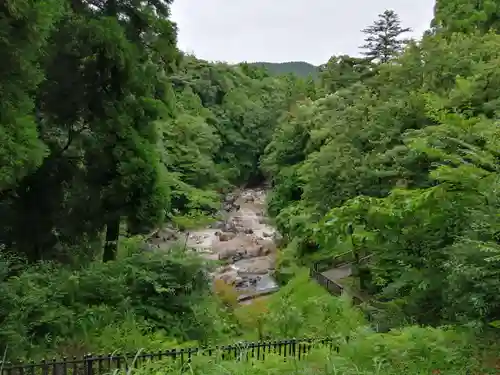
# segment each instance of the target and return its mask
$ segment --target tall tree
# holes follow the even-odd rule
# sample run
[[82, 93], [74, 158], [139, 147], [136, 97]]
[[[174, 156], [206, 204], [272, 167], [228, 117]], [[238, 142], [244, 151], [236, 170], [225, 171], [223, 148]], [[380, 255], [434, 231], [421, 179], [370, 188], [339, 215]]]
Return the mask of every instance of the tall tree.
[[321, 87], [325, 90], [326, 93], [333, 93], [340, 89], [348, 87], [353, 84], [364, 80], [374, 75], [374, 71], [369, 61], [365, 59], [353, 57], [346, 55], [342, 56], [332, 56], [327, 63], [320, 66], [320, 71], [319, 78]]
[[[25, 113], [17, 115], [17, 119], [25, 119], [25, 127], [17, 126], [18, 139], [23, 136], [22, 130], [32, 138], [17, 143], [34, 153], [38, 141], [43, 156], [23, 157], [24, 149], [20, 147], [6, 154], [17, 159], [13, 166], [21, 165], [23, 160], [33, 160], [33, 171], [17, 178], [17, 184], [0, 196], [0, 242], [25, 254], [32, 260], [51, 258], [61, 259], [59, 252], [61, 243], [81, 246], [81, 239], [98, 238], [102, 231], [106, 231], [105, 261], [114, 258], [121, 220], [126, 219], [133, 234], [161, 223], [167, 203], [161, 168], [156, 121], [166, 113], [163, 87], [176, 55], [176, 28], [168, 19], [168, 1], [135, 2], [116, 0], [97, 2], [67, 0], [64, 14], [49, 37], [49, 43], [41, 61], [33, 61], [44, 68], [45, 79], [37, 91], [31, 86], [39, 82], [34, 65], [30, 76], [26, 75], [26, 86], [19, 87], [15, 92], [23, 101]], [[19, 40], [18, 45], [30, 52], [23, 55], [28, 61], [15, 65], [27, 69], [34, 52], [29, 49], [33, 37], [28, 33], [27, 41]], [[28, 93], [33, 93], [38, 119], [37, 126], [31, 125]], [[6, 19], [19, 28], [22, 24], [18, 15], [14, 6]], [[42, 17], [50, 4], [41, 3], [39, 11]], [[35, 37], [40, 38], [46, 34], [43, 24]], [[5, 182], [16, 181], [1, 170]], [[7, 95], [3, 103], [13, 102], [14, 95]], [[16, 137], [10, 137], [9, 146], [15, 145]], [[11, 129], [16, 123], [10, 119]], [[33, 26], [28, 21], [27, 31]], [[20, 53], [11, 53], [16, 58]]]
[[44, 78], [44, 74], [39, 65], [50, 33], [56, 23], [61, 16], [63, 8], [63, 0], [47, 0], [35, 2], [24, 0], [9, 0], [0, 2], [0, 145], [0, 193], [5, 194], [5, 190], [13, 187], [17, 181], [40, 165], [47, 150], [38, 136], [36, 122], [33, 110], [33, 92]]
[[432, 21], [432, 26], [448, 33], [457, 32], [469, 33], [477, 30], [484, 33], [492, 29], [496, 31], [500, 31], [500, 2], [493, 0], [472, 1], [464, 0], [437, 0], [434, 9], [434, 18]]
[[[85, 67], [82, 78], [87, 96], [83, 102], [89, 110], [86, 114], [88, 123], [92, 126], [92, 134], [88, 141], [86, 151], [86, 163], [89, 186], [99, 191], [102, 222], [106, 229], [106, 241], [102, 260], [106, 261], [115, 259], [121, 219], [127, 219], [132, 234], [162, 222], [165, 206], [165, 194], [160, 177], [160, 155], [157, 148], [158, 137], [155, 121], [162, 117], [162, 103], [157, 91], [162, 82], [162, 73], [168, 72], [175, 56], [176, 29], [168, 19], [170, 1], [156, 1], [132, 2], [120, 0], [108, 0], [98, 5], [74, 12], [88, 20], [87, 26], [81, 26], [81, 42], [91, 48], [87, 50], [88, 55], [82, 55]], [[103, 25], [109, 30], [102, 34]]]
[[360, 47], [367, 51], [362, 53], [371, 61], [385, 63], [401, 52], [406, 42], [400, 38], [404, 34], [412, 30], [409, 28], [402, 28], [399, 16], [392, 10], [385, 10], [372, 25], [362, 30], [362, 32], [368, 36], [365, 39], [366, 44]]

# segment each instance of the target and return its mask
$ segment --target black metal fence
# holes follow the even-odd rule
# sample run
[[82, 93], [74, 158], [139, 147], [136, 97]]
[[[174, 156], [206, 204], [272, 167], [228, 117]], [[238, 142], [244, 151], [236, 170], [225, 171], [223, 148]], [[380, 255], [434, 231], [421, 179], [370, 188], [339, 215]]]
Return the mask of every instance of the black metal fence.
[[325, 276], [314, 266], [310, 269], [310, 277], [314, 280], [321, 286], [326, 289], [329, 293], [336, 296], [341, 295], [343, 291], [343, 287], [339, 284], [333, 280], [330, 279]]
[[[314, 263], [310, 269], [310, 277], [331, 294], [337, 296], [341, 295], [345, 288], [338, 282], [325, 276], [323, 272], [329, 269], [344, 266], [353, 263], [353, 259], [352, 250], [338, 255], [330, 259], [322, 260]], [[360, 304], [369, 300], [368, 296], [361, 295], [359, 292], [354, 293], [353, 289], [350, 292], [355, 303]], [[364, 252], [358, 261], [360, 263], [364, 263], [370, 259], [374, 254], [368, 254], [367, 256]]]
[[118, 355], [112, 354], [96, 356], [88, 355], [81, 358], [67, 358], [48, 360], [38, 362], [14, 364], [8, 362], [4, 363], [0, 362], [0, 375], [101, 375], [119, 372], [120, 370], [127, 371], [132, 368], [140, 368], [148, 363], [161, 361], [167, 366], [182, 368], [189, 364], [194, 357], [199, 355], [212, 357], [218, 360], [232, 360], [247, 361], [251, 359], [263, 360], [272, 353], [281, 357], [300, 360], [316, 345], [325, 346], [338, 352], [339, 348], [336, 344], [336, 340], [329, 338], [323, 339], [297, 339], [263, 342], [244, 342], [236, 344], [211, 348], [198, 348], [176, 349], [153, 353], [138, 353], [126, 355]]
[[312, 267], [315, 271], [322, 272], [332, 268], [337, 268], [343, 265], [349, 264], [354, 261], [353, 256], [353, 251], [347, 251], [337, 255], [331, 258], [327, 259], [323, 259], [314, 263]]

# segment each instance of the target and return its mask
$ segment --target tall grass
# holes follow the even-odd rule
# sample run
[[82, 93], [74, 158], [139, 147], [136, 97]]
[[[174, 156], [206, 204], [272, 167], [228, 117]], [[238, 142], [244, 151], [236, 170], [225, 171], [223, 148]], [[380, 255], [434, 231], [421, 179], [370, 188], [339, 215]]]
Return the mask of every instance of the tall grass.
[[[276, 354], [270, 354], [263, 360], [242, 360], [224, 361], [216, 357], [194, 356], [190, 362], [181, 367], [174, 364], [170, 361], [153, 362], [136, 369], [132, 366], [127, 370], [115, 370], [112, 375], [175, 375], [179, 374], [204, 375], [403, 375], [422, 375], [426, 374], [455, 375], [465, 375], [472, 374], [474, 369], [478, 369], [478, 365], [471, 357], [452, 355], [454, 361], [442, 356], [442, 351], [438, 350], [423, 356], [421, 352], [415, 353], [407, 352], [404, 347], [394, 351], [394, 347], [376, 352], [362, 353], [358, 356], [352, 354], [360, 348], [357, 343], [348, 351], [338, 353], [319, 346], [301, 359], [289, 357], [284, 360], [283, 356]], [[486, 374], [495, 372], [482, 372]]]

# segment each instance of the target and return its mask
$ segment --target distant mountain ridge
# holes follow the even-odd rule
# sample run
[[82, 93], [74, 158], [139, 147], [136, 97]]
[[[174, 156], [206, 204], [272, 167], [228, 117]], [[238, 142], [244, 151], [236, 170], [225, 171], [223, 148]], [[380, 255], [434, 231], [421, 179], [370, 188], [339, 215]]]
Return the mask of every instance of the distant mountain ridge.
[[315, 78], [318, 74], [319, 70], [319, 67], [303, 61], [293, 61], [289, 62], [276, 63], [268, 62], [260, 62], [248, 63], [251, 65], [261, 66], [267, 69], [272, 74], [280, 75], [292, 73], [298, 76], [302, 77], [306, 77], [310, 75]]

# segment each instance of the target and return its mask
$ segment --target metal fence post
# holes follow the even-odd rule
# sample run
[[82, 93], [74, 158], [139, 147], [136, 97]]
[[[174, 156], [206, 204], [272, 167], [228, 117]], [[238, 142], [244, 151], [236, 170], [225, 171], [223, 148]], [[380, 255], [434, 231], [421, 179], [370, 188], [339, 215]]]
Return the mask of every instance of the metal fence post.
[[93, 375], [93, 357], [91, 354], [84, 356], [84, 365], [85, 375]]

